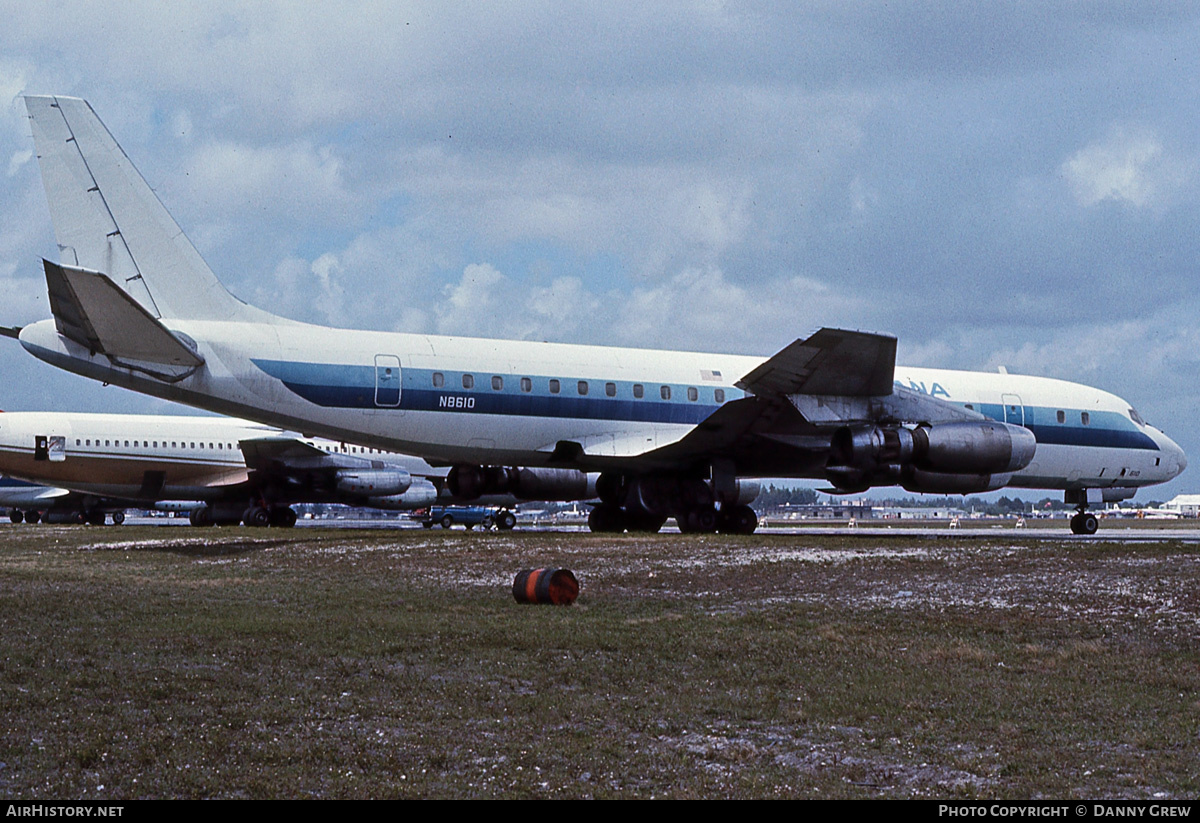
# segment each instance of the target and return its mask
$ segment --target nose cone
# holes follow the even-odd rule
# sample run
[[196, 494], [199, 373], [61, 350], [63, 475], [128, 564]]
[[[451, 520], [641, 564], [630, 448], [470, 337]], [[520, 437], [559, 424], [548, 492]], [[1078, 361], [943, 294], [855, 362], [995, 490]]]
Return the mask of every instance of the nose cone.
[[1166, 475], [1164, 479], [1169, 480], [1179, 475], [1186, 469], [1188, 462], [1185, 454], [1181, 447], [1168, 437], [1160, 432], [1157, 437], [1163, 456], [1163, 461]]

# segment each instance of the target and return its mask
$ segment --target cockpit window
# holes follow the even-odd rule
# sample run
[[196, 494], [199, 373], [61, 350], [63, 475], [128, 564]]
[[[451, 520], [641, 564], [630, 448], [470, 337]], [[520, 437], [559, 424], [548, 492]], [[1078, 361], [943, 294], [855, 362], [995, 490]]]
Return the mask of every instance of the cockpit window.
[[1141, 416], [1136, 409], [1130, 408], [1129, 411], [1129, 415], [1133, 421], [1142, 426], [1146, 426], [1147, 424]]

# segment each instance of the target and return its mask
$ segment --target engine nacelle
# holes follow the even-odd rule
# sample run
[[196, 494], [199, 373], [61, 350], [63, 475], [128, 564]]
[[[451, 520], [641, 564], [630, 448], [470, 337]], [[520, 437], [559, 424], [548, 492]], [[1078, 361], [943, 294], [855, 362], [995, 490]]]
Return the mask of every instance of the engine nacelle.
[[1033, 459], [1036, 449], [1036, 439], [1029, 429], [996, 421], [954, 423], [918, 428], [913, 431], [914, 445], [918, 456], [914, 461], [917, 465], [931, 470], [952, 473], [1014, 473], [1028, 466]]
[[404, 492], [400, 494], [367, 497], [366, 505], [375, 508], [393, 510], [407, 510], [421, 508], [431, 505], [437, 501], [438, 491], [432, 482], [423, 478], [413, 479], [411, 486]]
[[905, 474], [901, 485], [910, 492], [953, 495], [962, 494], [974, 494], [997, 490], [1007, 485], [1013, 477], [1013, 473], [984, 474], [928, 472], [918, 469], [913, 469]]
[[553, 500], [564, 501], [585, 500], [596, 496], [596, 475], [573, 469], [522, 468], [509, 470], [513, 477], [513, 482], [508, 490], [520, 500]]
[[722, 502], [724, 506], [734, 506], [743, 505], [748, 506], [757, 498], [761, 491], [761, 485], [757, 480], [741, 479], [734, 480], [735, 491], [734, 495], [728, 499], [723, 498]]
[[832, 438], [826, 473], [831, 482], [846, 491], [862, 491], [874, 485], [900, 484], [912, 491], [928, 491], [938, 493], [974, 493], [1001, 488], [1011, 480], [1012, 474], [1029, 465], [1036, 451], [1036, 437], [1027, 429], [997, 421], [986, 420], [948, 423], [911, 429], [900, 427], [842, 428]]
[[596, 476], [573, 469], [522, 468], [463, 464], [452, 467], [447, 477], [447, 486], [453, 496], [462, 500], [473, 500], [485, 495], [503, 495], [510, 494], [521, 500], [583, 500], [596, 496]]
[[377, 497], [402, 494], [408, 490], [412, 484], [412, 477], [407, 471], [392, 469], [341, 469], [336, 473], [335, 486], [338, 492], [352, 496]]

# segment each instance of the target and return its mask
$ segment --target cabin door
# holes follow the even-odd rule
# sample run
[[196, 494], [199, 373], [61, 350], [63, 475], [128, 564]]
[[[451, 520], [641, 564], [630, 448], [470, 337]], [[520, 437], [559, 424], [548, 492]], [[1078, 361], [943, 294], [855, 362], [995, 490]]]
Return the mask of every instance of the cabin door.
[[398, 408], [400, 404], [401, 392], [401, 376], [400, 361], [398, 357], [393, 355], [377, 354], [375, 358], [375, 406], [382, 408]]
[[1013, 394], [1003, 394], [1002, 400], [1004, 411], [1004, 422], [1010, 424], [1018, 426], [1024, 426], [1025, 422], [1024, 408], [1020, 396]]

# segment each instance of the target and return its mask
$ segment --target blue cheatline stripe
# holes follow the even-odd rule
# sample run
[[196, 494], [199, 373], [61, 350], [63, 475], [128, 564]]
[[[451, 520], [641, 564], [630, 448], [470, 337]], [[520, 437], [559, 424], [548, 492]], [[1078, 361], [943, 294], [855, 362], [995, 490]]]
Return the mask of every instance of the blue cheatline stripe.
[[0, 487], [5, 488], [33, 488], [40, 487], [40, 484], [23, 481], [4, 476], [0, 476]]
[[[714, 401], [714, 389], [722, 388], [728, 401], [745, 396], [742, 391], [725, 387], [679, 384], [670, 384], [672, 400], [661, 400], [661, 383], [645, 383], [643, 399], [634, 398], [632, 381], [588, 380], [588, 396], [578, 395], [578, 379], [533, 376], [530, 392], [520, 391], [522, 375], [502, 375], [504, 387], [498, 391], [491, 388], [492, 373], [474, 373], [475, 389], [462, 390], [462, 372], [444, 372], [445, 388], [431, 388], [433, 370], [403, 369], [400, 411], [436, 411], [516, 416], [612, 420], [639, 422], [696, 424], [706, 419], [722, 405]], [[267, 374], [280, 380], [290, 391], [318, 406], [337, 408], [374, 409], [398, 408], [376, 404], [375, 366], [320, 364], [254, 359], [253, 363]], [[551, 379], [558, 379], [561, 392], [552, 395], [549, 388]], [[689, 386], [699, 392], [697, 401], [687, 400]], [[607, 396], [606, 385], [613, 382], [616, 396]]]
[[[1105, 448], [1159, 450], [1158, 443], [1138, 428], [1132, 420], [1116, 412], [1108, 411], [1088, 411], [1090, 423], [1084, 426], [1081, 421], [1081, 410], [1044, 407], [1024, 406], [1024, 428], [1032, 432], [1039, 444], [1099, 447]], [[1000, 404], [974, 404], [977, 410], [988, 418], [1005, 422], [1005, 407]], [[1057, 414], [1060, 410], [1065, 413], [1065, 423], [1057, 423]]]
[[[402, 389], [399, 407], [376, 403], [376, 365], [348, 365], [253, 359], [253, 363], [267, 374], [280, 380], [290, 391], [319, 406], [333, 408], [420, 411], [658, 423], [699, 424], [720, 407], [713, 399], [714, 386], [696, 385], [700, 399], [687, 401], [688, 384], [670, 384], [672, 399], [664, 402], [660, 394], [661, 383], [644, 383], [644, 398], [633, 398], [633, 381], [589, 380], [589, 396], [578, 396], [577, 379], [521, 375], [502, 375], [504, 387], [498, 391], [491, 388], [492, 373], [472, 373], [476, 381], [474, 390], [461, 389], [463, 372], [443, 372], [445, 388], [432, 388], [432, 369], [402, 369]], [[1090, 411], [1089, 425], [1081, 424], [1081, 410], [1023, 406], [1023, 423], [1041, 444], [1156, 450], [1160, 447], [1130, 419], [1113, 411]], [[1003, 404], [971, 404], [986, 417], [1002, 422], [1006, 418]], [[727, 402], [746, 396], [743, 391], [722, 386]], [[533, 381], [530, 393], [519, 390], [522, 376]], [[560, 394], [549, 393], [550, 379], [560, 380]], [[615, 382], [615, 397], [605, 395], [606, 383]], [[1066, 423], [1057, 423], [1057, 411], [1065, 411]]]

